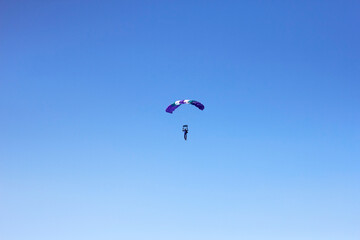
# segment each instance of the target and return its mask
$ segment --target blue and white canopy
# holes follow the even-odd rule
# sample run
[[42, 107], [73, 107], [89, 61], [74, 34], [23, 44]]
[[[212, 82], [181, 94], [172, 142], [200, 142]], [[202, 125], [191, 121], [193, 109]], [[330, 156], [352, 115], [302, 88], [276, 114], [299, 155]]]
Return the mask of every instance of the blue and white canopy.
[[167, 107], [166, 112], [171, 113], [181, 105], [184, 104], [190, 104], [195, 106], [201, 110], [204, 110], [204, 105], [197, 101], [193, 100], [179, 100], [177, 101], [176, 101], [172, 104]]

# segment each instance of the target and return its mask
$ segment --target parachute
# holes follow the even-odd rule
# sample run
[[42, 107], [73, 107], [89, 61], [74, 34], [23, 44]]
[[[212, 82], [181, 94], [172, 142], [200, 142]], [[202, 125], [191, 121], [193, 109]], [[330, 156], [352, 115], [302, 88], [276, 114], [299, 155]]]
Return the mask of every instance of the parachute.
[[204, 110], [204, 105], [197, 101], [193, 100], [179, 100], [170, 105], [166, 108], [166, 112], [170, 113], [172, 114], [174, 110], [178, 108], [180, 105], [185, 104], [190, 104], [195, 106], [201, 110]]

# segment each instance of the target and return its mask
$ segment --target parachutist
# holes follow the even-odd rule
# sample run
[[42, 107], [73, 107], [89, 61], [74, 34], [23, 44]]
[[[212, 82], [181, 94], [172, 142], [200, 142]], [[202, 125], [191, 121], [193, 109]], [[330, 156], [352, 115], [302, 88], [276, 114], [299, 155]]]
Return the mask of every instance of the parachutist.
[[187, 136], [188, 130], [183, 130], [184, 132], [184, 139], [187, 140]]
[[184, 133], [184, 139], [187, 140], [188, 129], [188, 125], [183, 125], [183, 129], [182, 130]]

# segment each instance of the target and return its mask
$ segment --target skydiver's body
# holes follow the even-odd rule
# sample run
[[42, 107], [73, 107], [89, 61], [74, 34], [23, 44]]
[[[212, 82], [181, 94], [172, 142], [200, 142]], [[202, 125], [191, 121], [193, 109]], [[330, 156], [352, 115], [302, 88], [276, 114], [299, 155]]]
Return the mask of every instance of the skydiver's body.
[[187, 140], [187, 137], [188, 129], [183, 129], [184, 135], [184, 139]]

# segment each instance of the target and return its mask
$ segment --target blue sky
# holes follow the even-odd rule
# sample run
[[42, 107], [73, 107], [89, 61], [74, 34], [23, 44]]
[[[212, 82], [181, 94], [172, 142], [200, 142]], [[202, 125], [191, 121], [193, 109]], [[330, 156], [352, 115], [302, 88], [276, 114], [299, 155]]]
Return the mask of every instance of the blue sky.
[[[108, 239], [174, 239], [249, 239], [253, 240], [274, 239], [358, 240], [360, 220], [360, 82], [360, 3], [355, 1], [0, 1], [0, 238], [5, 240]], [[177, 99], [195, 99], [206, 105], [203, 112], [191, 106], [181, 106], [173, 115], [165, 113], [165, 108]], [[181, 130], [183, 124], [189, 124], [189, 140], [184, 142]]]

